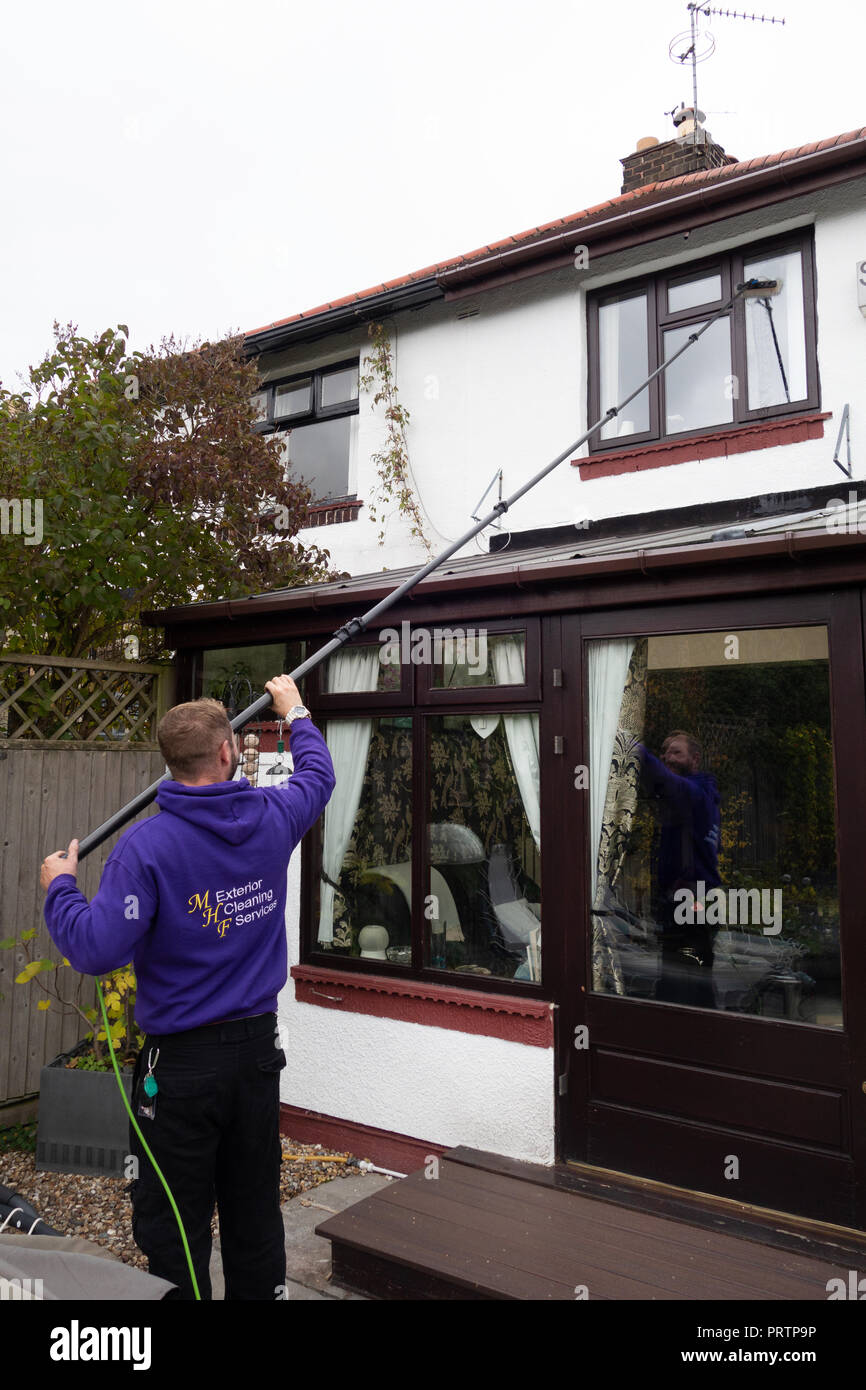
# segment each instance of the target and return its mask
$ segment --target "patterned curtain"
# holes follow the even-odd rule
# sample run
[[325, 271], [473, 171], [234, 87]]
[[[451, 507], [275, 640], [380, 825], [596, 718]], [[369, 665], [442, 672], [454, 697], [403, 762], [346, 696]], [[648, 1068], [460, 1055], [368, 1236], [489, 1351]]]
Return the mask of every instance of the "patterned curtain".
[[[623, 994], [624, 986], [616, 946], [616, 933], [607, 914], [616, 904], [616, 886], [626, 853], [637, 806], [641, 764], [634, 745], [643, 737], [646, 696], [647, 638], [635, 641], [629, 662], [614, 735], [598, 843], [592, 917], [592, 987], [594, 991]], [[592, 767], [590, 777], [597, 771]]]

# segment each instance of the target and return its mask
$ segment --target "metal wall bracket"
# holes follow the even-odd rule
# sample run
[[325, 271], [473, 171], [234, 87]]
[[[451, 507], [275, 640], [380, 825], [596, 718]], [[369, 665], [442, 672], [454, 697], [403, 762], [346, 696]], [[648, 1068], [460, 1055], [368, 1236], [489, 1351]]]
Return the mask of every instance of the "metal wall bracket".
[[[847, 402], [843, 409], [840, 425], [833, 457], [833, 461], [850, 480], [853, 476], [851, 469], [850, 428], [849, 417], [849, 405]], [[844, 433], [846, 444], [847, 468], [843, 465], [839, 458], [839, 453], [843, 437]]]

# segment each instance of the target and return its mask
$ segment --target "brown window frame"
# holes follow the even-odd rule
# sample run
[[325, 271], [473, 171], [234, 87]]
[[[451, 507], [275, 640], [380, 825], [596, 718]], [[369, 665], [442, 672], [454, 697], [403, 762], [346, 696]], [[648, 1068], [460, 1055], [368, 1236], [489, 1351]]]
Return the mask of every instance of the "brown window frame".
[[[354, 357], [336, 362], [304, 372], [273, 378], [262, 383], [255, 394], [267, 393], [267, 412], [258, 425], [259, 432], [279, 431], [301, 425], [359, 413], [359, 397], [330, 406], [323, 406], [321, 402], [323, 378], [333, 373], [354, 369], [360, 371], [360, 358]], [[275, 402], [277, 388], [298, 385], [306, 381], [310, 382], [310, 407], [306, 410], [285, 416], [275, 417]]]
[[[311, 693], [311, 703], [318, 725], [342, 715], [374, 719], [402, 714], [411, 717], [412, 768], [412, 826], [426, 827], [429, 786], [427, 759], [429, 719], [444, 714], [474, 714], [485, 708], [542, 715], [540, 618], [534, 614], [518, 619], [415, 622], [412, 630], [437, 626], [484, 627], [489, 634], [505, 633], [525, 636], [526, 684], [522, 686], [495, 686], [444, 690], [431, 688], [432, 669], [421, 666], [405, 667], [402, 692]], [[489, 976], [477, 977], [436, 968], [427, 963], [426, 920], [423, 909], [428, 892], [426, 846], [413, 832], [411, 935], [413, 958], [411, 965], [347, 956], [323, 949], [317, 941], [324, 815], [301, 841], [300, 965], [324, 967], [331, 971], [392, 976], [396, 981], [437, 983], [458, 990], [516, 994], [546, 999], [551, 988], [549, 978], [535, 982]], [[391, 626], [400, 627], [398, 619]]]
[[[603, 305], [646, 294], [648, 334], [647, 353], [648, 374], [654, 372], [663, 360], [663, 335], [668, 329], [702, 324], [731, 298], [736, 286], [745, 280], [744, 261], [788, 251], [800, 252], [802, 265], [807, 386], [807, 396], [777, 405], [748, 409], [745, 304], [741, 296], [728, 313], [731, 347], [731, 374], [739, 379], [740, 389], [732, 401], [732, 421], [669, 434], [661, 425], [665, 418], [665, 373], [661, 373], [649, 386], [649, 429], [621, 437], [604, 439], [598, 430], [589, 442], [589, 456], [630, 448], [645, 442], [682, 441], [728, 430], [742, 429], [745, 425], [821, 408], [818, 370], [815, 265], [812, 228], [738, 246], [734, 250], [588, 292], [587, 301], [588, 381], [588, 419], [591, 424], [616, 402], [600, 400], [599, 310]], [[717, 300], [672, 313], [667, 310], [667, 288], [714, 272], [720, 274], [722, 294]]]
[[[329, 406], [322, 405], [323, 380], [329, 375], [341, 371], [356, 370], [360, 376], [360, 357], [356, 356], [303, 372], [262, 381], [255, 395], [265, 394], [265, 411], [254, 427], [256, 433], [280, 434], [289, 433], [294, 429], [360, 414], [360, 393], [350, 400]], [[341, 505], [357, 503], [357, 494], [348, 492], [330, 497], [312, 499], [308, 524], [332, 524], [337, 520], [336, 511], [341, 510], [340, 521], [357, 519], [357, 515], [343, 516]], [[286, 416], [275, 416], [276, 393], [279, 388], [301, 384], [310, 382], [310, 404], [308, 409]], [[315, 520], [311, 520], [313, 513], [322, 514], [327, 508], [336, 513], [330, 522], [323, 522], [319, 514]], [[346, 488], [350, 482], [350, 458], [346, 458]]]

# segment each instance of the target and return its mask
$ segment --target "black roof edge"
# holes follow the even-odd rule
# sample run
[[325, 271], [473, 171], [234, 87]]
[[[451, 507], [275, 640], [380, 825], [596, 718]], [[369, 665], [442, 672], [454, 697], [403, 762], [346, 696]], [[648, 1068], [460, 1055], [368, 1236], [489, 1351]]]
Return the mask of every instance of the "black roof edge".
[[343, 331], [347, 331], [358, 324], [381, 316], [384, 311], [393, 312], [421, 307], [428, 303], [444, 299], [445, 294], [437, 276], [417, 281], [280, 325], [279, 324], [244, 335], [244, 349], [250, 357], [277, 350], [294, 343], [309, 342]]
[[822, 508], [833, 500], [848, 501], [847, 492], [856, 492], [859, 499], [866, 497], [866, 481], [841, 477], [838, 483], [752, 497], [700, 503], [690, 506], [604, 518], [580, 527], [569, 525], [507, 533], [491, 537], [488, 553], [497, 553], [506, 549], [515, 551], [564, 544], [574, 540], [579, 551], [581, 539], [596, 540], [620, 537], [626, 538], [689, 526], [716, 526], [720, 529], [747, 522]]
[[[846, 478], [836, 483], [781, 493], [775, 493], [602, 519], [580, 529], [574, 525], [540, 528], [491, 538], [489, 553], [574, 546], [572, 559], [594, 558], [581, 556], [581, 537], [600, 540], [621, 538], [624, 542], [621, 554], [638, 553], [638, 547], [628, 545], [628, 540], [690, 526], [715, 528], [711, 540], [734, 540], [738, 537], [728, 533], [748, 523], [825, 508], [833, 500], [847, 506], [850, 494], [855, 494], [858, 500], [866, 498], [866, 481]], [[148, 610], [140, 615], [144, 626], [172, 626], [179, 622], [193, 622], [201, 618], [201, 609], [237, 603], [238, 613], [250, 602], [273, 599], [314, 586], [301, 585], [246, 595], [234, 600], [219, 599], [179, 605], [170, 609]], [[394, 572], [383, 571], [381, 575], [346, 575], [336, 582], [350, 591], [356, 579], [380, 578], [386, 586], [412, 573], [411, 566]], [[508, 583], [507, 576], [503, 571], [503, 583]]]

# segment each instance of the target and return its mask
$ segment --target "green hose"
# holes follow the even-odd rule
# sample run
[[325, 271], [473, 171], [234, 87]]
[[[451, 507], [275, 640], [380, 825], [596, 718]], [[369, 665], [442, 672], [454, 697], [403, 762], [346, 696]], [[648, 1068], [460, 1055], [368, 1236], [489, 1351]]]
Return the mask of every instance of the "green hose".
[[153, 1155], [135, 1118], [126, 1093], [117, 1063], [102, 991], [99, 980], [96, 978], [96, 986], [101, 1009], [108, 1047], [111, 1055], [113, 1067], [123, 1101], [131, 1122], [164, 1188], [177, 1221], [188, 1265], [195, 1297], [198, 1302], [201, 1298], [185, 1231], [177, 1205], [166, 1180]]

